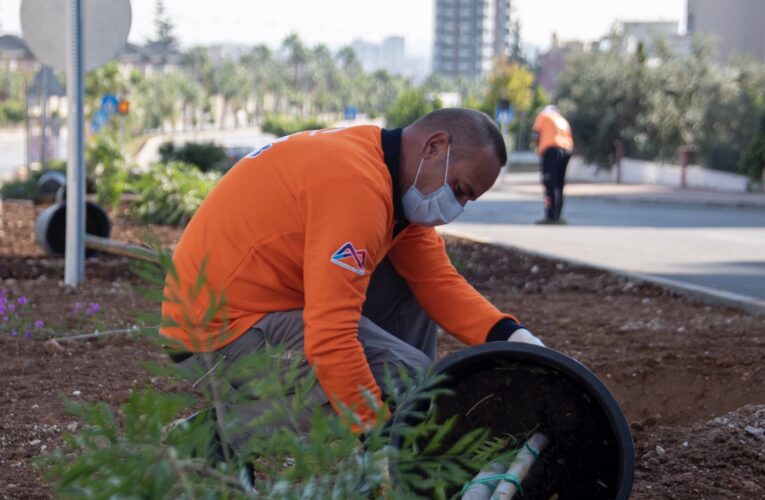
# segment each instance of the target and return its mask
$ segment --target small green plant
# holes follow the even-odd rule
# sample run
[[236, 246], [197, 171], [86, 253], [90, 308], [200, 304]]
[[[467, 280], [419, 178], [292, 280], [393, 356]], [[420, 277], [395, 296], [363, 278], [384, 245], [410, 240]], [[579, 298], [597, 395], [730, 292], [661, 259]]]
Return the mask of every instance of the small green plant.
[[103, 205], [114, 206], [118, 204], [122, 193], [129, 189], [129, 174], [122, 148], [115, 131], [106, 128], [99, 133], [95, 135], [87, 145], [85, 153], [85, 163], [90, 177], [95, 179], [95, 189], [98, 202]]
[[141, 174], [135, 185], [139, 198], [131, 207], [132, 213], [139, 221], [147, 223], [169, 225], [185, 226], [220, 177], [219, 173], [213, 172], [203, 173], [194, 166], [178, 162], [170, 162], [166, 164], [154, 164], [149, 171]]
[[267, 115], [261, 124], [263, 132], [274, 134], [278, 137], [282, 137], [306, 130], [317, 130], [327, 128], [327, 124], [315, 118], [311, 118], [303, 120], [282, 115]]
[[185, 163], [193, 165], [203, 172], [223, 168], [227, 159], [226, 150], [222, 147], [212, 142], [189, 142], [177, 148], [172, 142], [165, 142], [160, 147], [159, 151], [162, 164], [173, 161]]

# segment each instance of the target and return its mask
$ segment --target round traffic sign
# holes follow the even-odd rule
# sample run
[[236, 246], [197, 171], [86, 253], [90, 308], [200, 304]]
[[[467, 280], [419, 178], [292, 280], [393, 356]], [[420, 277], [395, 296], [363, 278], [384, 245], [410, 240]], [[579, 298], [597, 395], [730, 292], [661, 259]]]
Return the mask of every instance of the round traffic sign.
[[[132, 14], [130, 0], [82, 0], [84, 24], [83, 30], [84, 46], [84, 71], [95, 69], [113, 58], [125, 44], [130, 30]], [[66, 70], [68, 52], [67, 37], [67, 4], [72, 0], [23, 0], [21, 4], [21, 23], [24, 40], [40, 62], [61, 70]]]

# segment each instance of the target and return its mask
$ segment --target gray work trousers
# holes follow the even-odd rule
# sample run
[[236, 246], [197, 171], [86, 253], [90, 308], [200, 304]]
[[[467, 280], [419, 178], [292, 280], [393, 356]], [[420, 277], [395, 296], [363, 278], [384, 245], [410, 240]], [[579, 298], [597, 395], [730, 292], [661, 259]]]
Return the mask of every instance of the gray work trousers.
[[[275, 404], [280, 404], [289, 420], [282, 422], [297, 432], [305, 432], [310, 426], [310, 419], [316, 407], [326, 413], [332, 412], [327, 396], [318, 383], [307, 393], [300, 394], [301, 405], [293, 405], [296, 389], [302, 376], [312, 371], [304, 357], [304, 326], [302, 309], [269, 313], [233, 342], [210, 354], [196, 354], [180, 363], [181, 368], [189, 372], [198, 384], [207, 384], [211, 367], [216, 367], [214, 387], [224, 404], [225, 417], [241, 424], [228, 431], [226, 438], [235, 451], [241, 451], [254, 432], [271, 430], [266, 428], [255, 429], [247, 424], [273, 408]], [[437, 328], [415, 299], [410, 289], [386, 258], [372, 274], [358, 329], [358, 335], [374, 378], [385, 394], [389, 389], [386, 385], [386, 374], [395, 385], [401, 382], [399, 371], [402, 367], [411, 376], [431, 365], [435, 357]], [[245, 392], [247, 385], [252, 384], [254, 375], [241, 367], [249, 354], [262, 352], [270, 347], [281, 349], [276, 369], [280, 371], [284, 395], [277, 398], [249, 398]]]

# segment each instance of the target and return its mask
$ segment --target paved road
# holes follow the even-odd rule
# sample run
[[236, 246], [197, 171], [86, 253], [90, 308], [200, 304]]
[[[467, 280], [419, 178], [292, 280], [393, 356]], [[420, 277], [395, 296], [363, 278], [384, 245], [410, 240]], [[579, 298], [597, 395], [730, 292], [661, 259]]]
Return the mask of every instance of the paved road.
[[6, 131], [0, 135], [0, 180], [12, 174], [17, 168], [25, 163], [25, 136], [23, 131]]
[[751, 309], [765, 311], [765, 207], [708, 206], [700, 199], [698, 203], [651, 203], [620, 200], [617, 196], [568, 198], [564, 212], [569, 222], [568, 226], [540, 226], [532, 224], [543, 215], [540, 197], [517, 190], [511, 192], [501, 180], [496, 187], [477, 202], [469, 204], [464, 214], [455, 222], [443, 228], [444, 232], [482, 239], [545, 255], [650, 278], [655, 281], [731, 302], [742, 303]]

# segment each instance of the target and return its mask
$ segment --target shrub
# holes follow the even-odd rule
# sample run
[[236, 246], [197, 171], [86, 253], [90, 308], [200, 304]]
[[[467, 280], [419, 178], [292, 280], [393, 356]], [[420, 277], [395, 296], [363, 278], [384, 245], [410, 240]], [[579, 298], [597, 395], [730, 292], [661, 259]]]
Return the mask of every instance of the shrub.
[[37, 183], [40, 177], [47, 171], [54, 170], [66, 173], [66, 163], [60, 160], [49, 160], [46, 170], [31, 170], [28, 176], [24, 175], [18, 175], [14, 178], [3, 182], [0, 186], [0, 197], [8, 199], [35, 199], [37, 196]]
[[303, 120], [282, 115], [267, 115], [264, 119], [261, 125], [263, 132], [274, 134], [278, 137], [282, 137], [306, 130], [317, 130], [327, 128], [327, 124], [315, 118], [311, 118]]
[[135, 185], [139, 198], [132, 206], [131, 210], [134, 216], [142, 222], [157, 224], [185, 226], [220, 177], [216, 172], [203, 172], [191, 165], [179, 162], [172, 161], [166, 164], [154, 164], [149, 171], [141, 174]]
[[17, 124], [23, 122], [25, 114], [25, 112], [23, 100], [11, 99], [0, 102], [0, 125], [13, 124]]
[[226, 149], [212, 142], [189, 142], [177, 148], [172, 142], [167, 142], [162, 144], [159, 150], [162, 163], [167, 163], [173, 161], [190, 164], [205, 172], [215, 169], [221, 169], [227, 161]]
[[118, 203], [123, 192], [127, 190], [129, 173], [121, 145], [114, 132], [106, 129], [94, 136], [87, 145], [85, 153], [85, 164], [90, 177], [95, 179], [95, 190], [98, 203], [108, 206], [113, 206]]
[[419, 118], [436, 109], [442, 107], [441, 102], [437, 99], [429, 99], [423, 90], [417, 89], [403, 91], [385, 112], [386, 122], [386, 126], [390, 128], [395, 128], [404, 127], [409, 125]]

